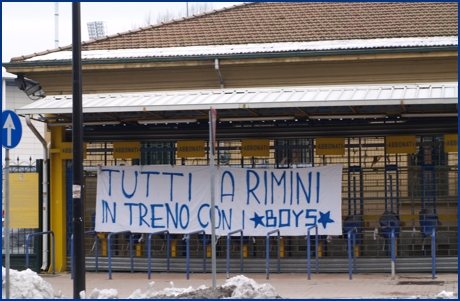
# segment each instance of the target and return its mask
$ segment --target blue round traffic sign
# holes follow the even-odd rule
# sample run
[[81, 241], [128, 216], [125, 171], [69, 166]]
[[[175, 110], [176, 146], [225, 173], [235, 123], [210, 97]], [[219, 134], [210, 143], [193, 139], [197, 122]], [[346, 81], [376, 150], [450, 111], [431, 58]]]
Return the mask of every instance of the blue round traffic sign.
[[4, 148], [11, 149], [15, 148], [19, 143], [22, 137], [22, 125], [20, 120], [17, 114], [10, 110], [4, 110], [2, 113], [2, 145]]

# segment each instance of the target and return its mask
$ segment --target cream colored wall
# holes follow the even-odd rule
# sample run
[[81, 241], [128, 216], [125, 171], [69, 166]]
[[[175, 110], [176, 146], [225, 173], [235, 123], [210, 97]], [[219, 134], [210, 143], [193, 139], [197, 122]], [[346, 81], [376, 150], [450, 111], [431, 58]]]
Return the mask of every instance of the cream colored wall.
[[[37, 159], [43, 159], [43, 146], [27, 125], [24, 117], [20, 117], [22, 128], [22, 136], [19, 145], [9, 151], [10, 163], [11, 164], [29, 165], [31, 161], [33, 165]], [[20, 90], [15, 86], [6, 85], [4, 94], [5, 100], [5, 107], [2, 108], [14, 111], [33, 102], [33, 100], [29, 99], [24, 92]], [[45, 131], [45, 125], [41, 122], [32, 121], [32, 123], [40, 134], [44, 137]]]
[[[280, 59], [220, 60], [220, 69], [226, 88], [297, 86], [399, 83], [454, 82], [458, 80], [458, 60], [457, 53], [440, 53], [439, 56], [433, 55], [400, 55], [393, 59], [391, 55], [379, 56], [302, 57], [296, 58]], [[83, 72], [83, 93], [114, 93], [144, 91], [159, 91], [197, 89], [220, 89], [219, 79], [214, 68], [214, 60], [182, 63], [113, 64], [109, 66], [97, 65], [84, 65]], [[47, 95], [71, 94], [72, 73], [68, 66], [56, 68], [31, 69], [26, 75], [30, 78], [39, 81]]]

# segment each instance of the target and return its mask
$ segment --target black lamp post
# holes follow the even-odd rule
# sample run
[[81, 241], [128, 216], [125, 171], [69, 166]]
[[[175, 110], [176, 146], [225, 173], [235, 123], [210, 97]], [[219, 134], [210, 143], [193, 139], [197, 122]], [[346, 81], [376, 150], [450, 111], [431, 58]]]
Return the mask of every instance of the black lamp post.
[[82, 102], [82, 78], [81, 55], [81, 25], [80, 2], [73, 2], [72, 5], [72, 63], [73, 83], [72, 90], [73, 94], [72, 129], [73, 165], [73, 184], [72, 188], [73, 202], [73, 224], [74, 246], [73, 254], [74, 272], [74, 299], [80, 299], [80, 292], [85, 291], [85, 277], [84, 222], [84, 196], [83, 173], [83, 125]]

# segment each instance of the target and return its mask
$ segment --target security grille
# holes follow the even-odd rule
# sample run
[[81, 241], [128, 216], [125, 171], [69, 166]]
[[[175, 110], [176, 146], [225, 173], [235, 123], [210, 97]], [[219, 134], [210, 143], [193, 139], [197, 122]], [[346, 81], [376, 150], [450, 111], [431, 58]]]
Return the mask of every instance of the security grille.
[[[442, 136], [417, 137], [416, 154], [385, 154], [385, 137], [345, 138], [345, 155], [318, 156], [314, 153], [314, 139], [291, 139], [270, 141], [270, 157], [241, 157], [241, 141], [219, 141], [215, 158], [215, 164], [229, 166], [236, 168], [297, 168], [338, 164], [343, 164], [342, 187], [342, 215], [345, 228], [348, 222], [357, 227], [358, 231], [356, 254], [363, 257], [389, 257], [389, 240], [385, 234], [384, 223], [387, 218], [398, 220], [400, 228], [396, 243], [397, 255], [401, 257], [430, 256], [431, 240], [424, 232], [423, 219], [427, 210], [436, 216], [439, 221], [436, 225], [437, 229], [436, 251], [437, 256], [458, 256], [458, 218], [457, 214], [458, 202], [458, 153], [444, 153]], [[162, 143], [156, 142], [141, 144], [141, 158], [134, 160], [114, 160], [111, 143], [93, 143], [88, 146], [88, 153], [85, 162], [85, 190], [86, 230], [94, 230], [94, 224], [91, 218], [95, 211], [97, 175], [95, 171], [97, 165], [136, 165], [140, 164], [209, 165], [209, 156], [201, 158], [177, 158], [174, 144], [169, 142]], [[347, 237], [345, 229], [343, 235], [321, 238], [317, 247], [312, 240], [311, 250], [323, 257], [347, 257]], [[282, 237], [282, 257], [305, 258], [306, 254], [307, 242], [305, 237]], [[246, 241], [245, 253], [248, 257], [265, 258], [266, 237], [251, 237]], [[112, 249], [113, 256], [128, 256], [128, 241], [126, 235], [121, 235], [115, 239]], [[153, 256], [166, 256], [165, 237], [155, 236], [153, 240]], [[185, 256], [185, 243], [182, 235], [177, 235], [174, 244], [173, 256]], [[191, 239], [191, 256], [202, 258], [203, 246], [196, 236]], [[86, 235], [87, 256], [93, 256], [95, 251], [93, 235]], [[217, 256], [224, 258], [226, 254], [226, 239], [222, 238], [218, 240]], [[145, 240], [136, 247], [136, 256], [147, 257]], [[103, 242], [108, 234], [98, 234], [102, 241], [99, 247], [100, 256], [107, 255], [107, 247]], [[235, 239], [231, 245], [231, 257], [239, 257], [240, 246]], [[273, 237], [269, 253], [276, 257], [276, 243]]]

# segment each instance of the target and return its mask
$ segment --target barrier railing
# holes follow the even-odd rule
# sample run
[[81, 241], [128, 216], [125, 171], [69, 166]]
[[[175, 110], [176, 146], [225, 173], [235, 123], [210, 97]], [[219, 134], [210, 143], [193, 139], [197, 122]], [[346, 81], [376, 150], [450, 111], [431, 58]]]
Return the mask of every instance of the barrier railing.
[[29, 241], [30, 237], [41, 235], [51, 234], [52, 238], [52, 257], [51, 255], [52, 263], [52, 274], [55, 274], [55, 243], [54, 232], [52, 231], [47, 231], [43, 232], [40, 232], [29, 234], [26, 236], [25, 244], [26, 264], [26, 268], [30, 267], [29, 266]]
[[395, 240], [395, 229], [392, 229], [390, 237], [391, 239], [391, 272], [392, 278], [394, 281], [395, 277]]
[[269, 270], [270, 246], [269, 248], [270, 243], [269, 239], [271, 234], [276, 233], [278, 234], [278, 240], [277, 238], [278, 244], [278, 248], [277, 253], [278, 263], [277, 267], [278, 271], [276, 272], [280, 273], [280, 233], [279, 229], [275, 230], [274, 230], [267, 233], [266, 240], [266, 279], [269, 279]]
[[432, 262], [432, 279], [434, 279], [436, 278], [435, 273], [436, 275], [436, 232], [434, 227], [432, 230], [432, 240], [431, 244]]
[[206, 271], [206, 237], [205, 232], [204, 230], [200, 230], [198, 231], [192, 232], [187, 234], [186, 237], [186, 277], [187, 281], [189, 279], [190, 261], [190, 236], [194, 234], [198, 234], [202, 233], [203, 235], [203, 273], [207, 272]]
[[317, 225], [313, 226], [312, 226], [307, 229], [307, 264], [308, 280], [311, 280], [311, 251], [310, 232], [311, 228], [315, 228], [315, 245], [316, 251], [315, 249], [316, 265], [316, 273], [318, 273], [318, 243], [319, 245], [318, 238], [318, 226]]
[[133, 239], [131, 233], [131, 231], [120, 231], [118, 232], [113, 232], [109, 234], [107, 239], [108, 249], [108, 263], [109, 275], [109, 279], [112, 279], [112, 264], [111, 259], [112, 255], [111, 242], [111, 238], [113, 235], [124, 234], [129, 234], [129, 245], [130, 249], [131, 267], [131, 273], [135, 272], [134, 271], [133, 262]]
[[227, 256], [226, 267], [227, 279], [229, 279], [230, 265], [230, 243], [231, 235], [239, 232], [240, 234], [241, 232], [240, 241], [240, 273], [243, 273], [243, 230], [240, 229], [240, 230], [233, 231], [227, 234]]
[[98, 235], [96, 231], [94, 230], [88, 230], [90, 231], [85, 231], [85, 235], [89, 234], [93, 234], [95, 238], [95, 243], [94, 241], [93, 247], [91, 251], [94, 249], [95, 251], [95, 271], [98, 272]]
[[[86, 231], [85, 234], [94, 234], [95, 238], [95, 241], [93, 246], [95, 249], [95, 264], [96, 272], [98, 272], [98, 236], [96, 231], [94, 230], [89, 230], [91, 231]], [[71, 242], [71, 267], [71, 279], [73, 279], [74, 275], [74, 237], [72, 233], [70, 240]]]
[[[353, 253], [354, 265], [354, 273], [356, 273], [356, 250], [355, 252], [356, 246], [356, 235], [357, 229], [356, 227], [348, 231], [347, 235], [348, 243], [348, 257], [349, 273], [349, 277], [350, 281], [352, 279], [352, 275], [351, 258], [351, 257]], [[353, 236], [353, 251], [352, 253], [351, 244], [351, 236]]]
[[169, 274], [170, 268], [170, 237], [168, 229], [163, 231], [160, 231], [152, 233], [149, 234], [148, 239], [148, 279], [151, 279], [151, 252], [152, 254], [151, 245], [151, 240], [153, 236], [153, 235], [162, 234], [166, 234], [167, 245], [166, 249], [167, 259], [167, 271]]

